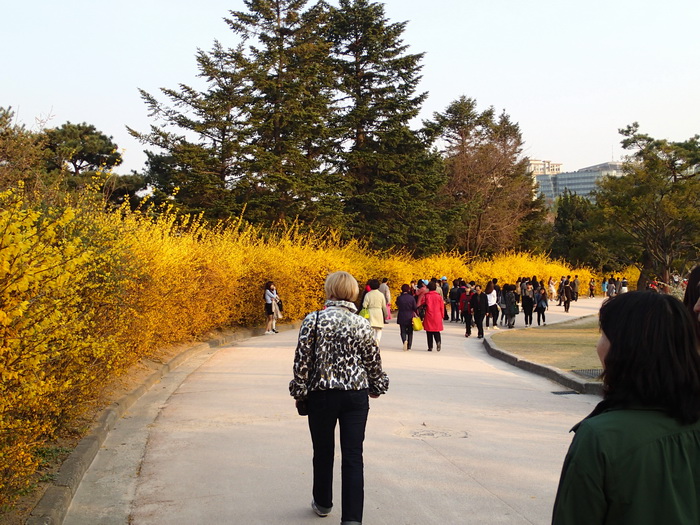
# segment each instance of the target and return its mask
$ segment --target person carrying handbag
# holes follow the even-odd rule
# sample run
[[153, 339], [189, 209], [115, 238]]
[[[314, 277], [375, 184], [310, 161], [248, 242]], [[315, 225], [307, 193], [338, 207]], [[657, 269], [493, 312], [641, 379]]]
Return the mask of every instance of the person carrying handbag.
[[334, 272], [327, 277], [324, 285], [327, 299], [324, 310], [307, 315], [300, 328], [289, 391], [296, 401], [306, 401], [309, 427], [313, 446], [313, 483], [311, 507], [318, 516], [327, 516], [333, 509], [333, 473], [335, 438], [335, 427], [339, 424], [342, 461], [342, 524], [361, 524], [364, 504], [363, 445], [369, 409], [369, 398], [377, 398], [388, 391], [389, 380], [382, 368], [381, 357], [370, 322], [356, 314], [357, 309], [353, 302], [358, 296], [358, 283], [348, 272]]

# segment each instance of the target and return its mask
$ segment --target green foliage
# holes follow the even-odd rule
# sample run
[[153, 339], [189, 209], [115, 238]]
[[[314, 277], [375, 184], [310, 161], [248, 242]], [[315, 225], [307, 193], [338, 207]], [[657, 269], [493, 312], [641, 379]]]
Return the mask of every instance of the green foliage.
[[624, 137], [623, 146], [634, 153], [625, 165], [625, 176], [618, 178], [608, 178], [602, 181], [595, 198], [604, 223], [619, 236], [614, 248], [619, 257], [634, 260], [643, 271], [642, 279], [657, 278], [668, 284], [671, 272], [684, 273], [688, 266], [700, 257], [700, 160], [698, 153], [698, 135], [684, 142], [671, 142], [664, 140], [656, 140], [638, 132], [636, 123], [620, 131]]
[[[241, 40], [240, 46], [227, 49], [216, 41], [211, 52], [197, 52], [197, 69], [207, 85], [201, 90], [182, 84], [176, 89], [161, 89], [167, 104], [141, 90], [151, 115], [160, 122], [147, 133], [130, 132], [159, 151], [148, 155], [146, 177], [156, 203], [171, 202], [179, 212], [200, 213], [209, 220], [242, 216], [249, 223], [266, 227], [281, 221], [304, 228], [330, 227], [341, 231], [346, 239], [361, 239], [375, 249], [401, 248], [423, 256], [454, 246], [474, 254], [525, 245], [529, 249], [546, 250], [546, 242], [521, 243], [521, 236], [543, 233], [543, 205], [537, 200], [521, 154], [522, 140], [519, 128], [505, 113], [497, 117], [491, 109], [478, 114], [474, 102], [463, 99], [426, 129], [414, 130], [410, 126], [428, 94], [418, 92], [423, 53], [412, 54], [402, 38], [407, 23], [391, 23], [386, 17], [383, 4], [366, 0], [341, 0], [337, 9], [323, 2], [309, 5], [307, 0], [245, 0], [245, 11], [231, 11], [226, 23]], [[431, 149], [436, 139], [468, 129], [472, 136], [469, 152], [448, 151], [447, 158]], [[465, 162], [472, 182], [468, 199], [459, 187]], [[451, 110], [467, 112], [461, 115], [448, 115]], [[454, 186], [445, 191], [448, 180]]]
[[146, 91], [140, 90], [141, 95], [153, 117], [162, 124], [151, 126], [150, 133], [140, 133], [128, 127], [130, 133], [144, 143], [159, 148], [163, 153], [148, 153], [145, 181], [154, 189], [156, 203], [177, 193], [176, 204], [181, 211], [187, 213], [206, 212], [209, 217], [220, 218], [240, 215], [241, 208], [235, 209], [231, 187], [242, 175], [241, 163], [246, 154], [245, 142], [247, 127], [249, 94], [244, 84], [245, 72], [249, 66], [240, 49], [225, 49], [219, 42], [215, 42], [210, 52], [198, 50], [196, 58], [199, 75], [206, 82], [207, 90], [201, 91], [182, 83], [179, 89], [160, 89], [171, 104], [162, 103]]
[[416, 93], [420, 77], [422, 54], [409, 54], [402, 38], [406, 23], [389, 23], [382, 4], [365, 0], [341, 0], [339, 8], [331, 10], [328, 38], [332, 45], [332, 59], [338, 79], [337, 92], [342, 105], [332, 119], [332, 126], [339, 130], [342, 149], [340, 169], [349, 187], [345, 200], [345, 213], [349, 220], [344, 232], [349, 237], [364, 238], [376, 249], [403, 247], [423, 255], [442, 251], [445, 247], [447, 230], [439, 191], [444, 183], [443, 165], [439, 156], [429, 151], [430, 143], [408, 127], [409, 121], [417, 115], [427, 93]]
[[68, 122], [59, 127], [46, 130], [47, 148], [49, 153], [48, 164], [48, 170], [62, 170], [67, 167], [72, 176], [71, 183], [73, 187], [80, 187], [85, 185], [80, 176], [100, 170], [107, 171], [121, 164], [122, 158], [117, 146], [112, 140], [112, 138], [97, 130], [94, 125], [84, 124], [73, 124]]
[[333, 107], [333, 73], [329, 57], [329, 45], [322, 35], [329, 11], [319, 4], [305, 10], [306, 0], [245, 1], [249, 12], [232, 12], [227, 22], [232, 30], [247, 41], [254, 37], [257, 41], [247, 47], [250, 68], [246, 79], [250, 89], [250, 115], [248, 124], [254, 137], [250, 142], [250, 155], [243, 163], [245, 174], [233, 189], [237, 199], [243, 200], [259, 222], [271, 223], [281, 219], [299, 219], [305, 222], [316, 221], [326, 225], [334, 223], [340, 209], [338, 192], [340, 180], [329, 171], [334, 152], [332, 136], [334, 131], [328, 125]]
[[553, 237], [551, 247], [551, 256], [559, 258], [563, 258], [578, 265], [588, 265], [595, 268], [600, 267], [600, 261], [596, 259], [596, 254], [593, 249], [590, 237], [592, 230], [594, 207], [590, 201], [566, 189], [563, 195], [557, 198], [556, 205], [557, 212], [553, 227]]

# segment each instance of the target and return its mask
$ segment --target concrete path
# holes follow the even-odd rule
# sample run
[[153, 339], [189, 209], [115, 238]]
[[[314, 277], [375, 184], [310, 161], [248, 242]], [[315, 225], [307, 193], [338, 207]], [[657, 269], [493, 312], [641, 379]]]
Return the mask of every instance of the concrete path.
[[[336, 510], [321, 522], [311, 510], [311, 447], [306, 418], [297, 416], [288, 390], [297, 331], [290, 330], [203, 353], [183, 364], [137, 402], [111, 433], [76, 493], [64, 525], [236, 524], [297, 525], [340, 523], [339, 456], [336, 466]], [[473, 524], [549, 524], [560, 468], [572, 436], [568, 430], [600, 401], [597, 396], [562, 394], [564, 387], [491, 358], [476, 337], [465, 339], [463, 325], [446, 322], [441, 353], [427, 351], [425, 331], [417, 333], [412, 352], [403, 352], [396, 323], [385, 326], [381, 347], [384, 367], [392, 380], [388, 394], [372, 401], [365, 444], [365, 525]], [[565, 315], [561, 307], [552, 306], [548, 315], [549, 323], [596, 313], [603, 299], [582, 299]]]

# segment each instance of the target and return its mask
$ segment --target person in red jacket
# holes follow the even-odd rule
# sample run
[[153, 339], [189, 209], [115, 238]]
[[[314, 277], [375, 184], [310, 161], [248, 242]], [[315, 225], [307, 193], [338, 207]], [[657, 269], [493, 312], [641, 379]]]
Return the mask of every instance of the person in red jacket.
[[433, 344], [435, 340], [437, 352], [441, 351], [441, 336], [440, 332], [444, 329], [443, 325], [444, 301], [441, 295], [436, 292], [437, 284], [431, 281], [428, 285], [428, 291], [424, 296], [424, 303], [426, 307], [425, 317], [423, 321], [423, 326], [427, 335], [428, 351], [432, 351]]

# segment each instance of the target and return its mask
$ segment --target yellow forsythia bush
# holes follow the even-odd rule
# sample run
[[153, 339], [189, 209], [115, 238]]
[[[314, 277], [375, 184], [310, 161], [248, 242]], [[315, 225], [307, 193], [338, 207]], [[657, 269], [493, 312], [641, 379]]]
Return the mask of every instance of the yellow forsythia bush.
[[108, 374], [111, 363], [119, 359], [119, 349], [116, 345], [112, 329], [105, 320], [118, 296], [118, 289], [105, 282], [104, 274], [116, 263], [90, 247], [93, 242], [102, 240], [73, 210], [47, 208], [40, 211], [26, 208], [15, 192], [0, 193], [0, 505], [8, 503], [17, 492], [25, 488], [36, 466], [33, 449], [63, 424], [73, 418], [93, 398], [96, 386]]
[[300, 233], [297, 225], [265, 231], [237, 222], [208, 227], [199, 217], [178, 217], [166, 208], [137, 214], [124, 209], [106, 213], [101, 203], [87, 201], [37, 209], [21, 201], [21, 191], [0, 194], [0, 507], [8, 504], [29, 485], [36, 466], [35, 449], [75, 419], [98, 396], [101, 386], [143, 357], [152, 356], [160, 347], [197, 338], [217, 328], [260, 325], [264, 322], [263, 283], [273, 279], [284, 302], [284, 315], [287, 320], [297, 320], [324, 303], [323, 281], [331, 271], [348, 270], [363, 286], [367, 279], [388, 277], [394, 299], [399, 294], [401, 284], [422, 278], [447, 276], [450, 282], [458, 277], [483, 283], [496, 276], [503, 283], [516, 281], [517, 277], [537, 275], [539, 279], [577, 273], [583, 284], [592, 276], [588, 269], [573, 270], [562, 263], [526, 253], [509, 253], [486, 260], [467, 260], [459, 253], [448, 253], [416, 260], [408, 253], [376, 254], [358, 242], [341, 242], [337, 233]]

